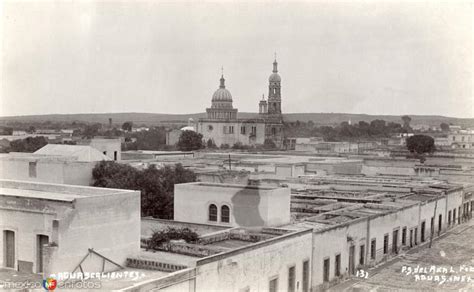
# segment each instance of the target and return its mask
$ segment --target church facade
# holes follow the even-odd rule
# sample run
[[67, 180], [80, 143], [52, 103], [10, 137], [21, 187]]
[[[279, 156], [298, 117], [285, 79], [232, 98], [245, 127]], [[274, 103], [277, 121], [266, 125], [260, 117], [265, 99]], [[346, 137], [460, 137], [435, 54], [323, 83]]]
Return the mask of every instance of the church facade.
[[278, 73], [276, 58], [273, 64], [273, 71], [269, 78], [269, 87], [268, 100], [262, 99], [259, 103], [259, 113], [257, 117], [249, 119], [238, 119], [238, 109], [233, 107], [233, 101], [231, 93], [225, 86], [225, 80], [222, 74], [219, 87], [212, 96], [211, 107], [206, 109], [207, 117], [198, 120], [196, 127], [196, 131], [202, 135], [205, 142], [212, 140], [217, 147], [226, 144], [232, 147], [235, 143], [240, 143], [244, 145], [263, 145], [266, 140], [271, 140], [280, 149], [283, 143], [283, 122], [281, 108], [281, 78]]

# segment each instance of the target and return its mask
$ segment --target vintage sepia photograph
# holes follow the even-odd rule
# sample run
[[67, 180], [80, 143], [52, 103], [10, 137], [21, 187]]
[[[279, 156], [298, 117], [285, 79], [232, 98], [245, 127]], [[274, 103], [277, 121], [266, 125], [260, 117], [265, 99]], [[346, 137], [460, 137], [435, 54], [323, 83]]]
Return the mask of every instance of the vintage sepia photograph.
[[343, 0], [245, 0], [0, 0], [0, 291], [249, 292], [474, 291], [474, 26], [473, 1]]

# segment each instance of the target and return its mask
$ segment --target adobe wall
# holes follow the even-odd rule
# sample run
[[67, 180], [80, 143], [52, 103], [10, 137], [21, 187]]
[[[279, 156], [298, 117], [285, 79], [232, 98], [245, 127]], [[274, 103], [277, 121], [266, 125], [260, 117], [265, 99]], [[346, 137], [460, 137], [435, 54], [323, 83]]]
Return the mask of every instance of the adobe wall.
[[[19, 260], [33, 263], [33, 272], [37, 271], [37, 235], [45, 235], [49, 237], [50, 241], [53, 237], [53, 226], [52, 221], [57, 218], [63, 216], [72, 210], [72, 204], [65, 202], [58, 202], [18, 197], [12, 197], [0, 196], [0, 231], [9, 230], [14, 231], [15, 241], [15, 266]], [[0, 266], [5, 266], [5, 251], [3, 247], [0, 250]], [[2, 233], [0, 236], [0, 246], [4, 246], [4, 237]]]
[[[204, 184], [179, 184], [175, 185], [174, 203], [174, 219], [178, 221], [201, 223], [202, 224], [213, 224], [227, 226], [273, 226], [289, 223], [290, 217], [290, 193], [288, 188], [279, 188], [273, 189], [234, 185], [230, 187], [226, 185], [215, 185], [202, 183]], [[215, 204], [218, 209], [218, 221], [209, 221], [209, 216], [208, 212], [210, 204]], [[230, 208], [230, 223], [221, 222], [221, 208], [225, 205]]]
[[36, 168], [36, 177], [29, 177], [29, 161], [21, 159], [15, 160], [4, 159], [6, 160], [0, 160], [0, 178], [7, 179], [25, 181], [47, 182], [52, 183], [64, 183], [64, 174], [63, 169], [64, 165], [63, 162], [58, 161], [56, 162], [53, 161], [37, 160], [32, 159], [32, 161], [37, 161]]
[[288, 285], [288, 269], [293, 266], [295, 267], [295, 287], [300, 287], [294, 291], [301, 291], [302, 287], [302, 277], [303, 261], [311, 261], [312, 245], [311, 247], [312, 237], [311, 231], [300, 235], [295, 235], [285, 239], [274, 240], [270, 240], [268, 244], [262, 243], [258, 243], [254, 246], [250, 246], [246, 248], [241, 252], [237, 251], [232, 253], [221, 255], [217, 255], [208, 260], [198, 261], [196, 269], [196, 291], [240, 291], [240, 289], [248, 288], [252, 291], [269, 291], [269, 281], [276, 276], [278, 279], [278, 289], [283, 291], [287, 289]]
[[367, 236], [367, 220], [362, 220], [358, 222], [341, 226], [328, 230], [313, 233], [313, 251], [312, 286], [315, 292], [329, 286], [329, 284], [323, 284], [323, 267], [324, 259], [329, 258], [330, 263], [329, 274], [329, 278], [330, 282], [336, 282], [339, 280], [335, 275], [335, 257], [337, 254], [341, 254], [340, 270], [342, 274], [347, 274], [349, 270], [349, 248], [351, 244], [356, 245], [355, 254], [356, 264], [359, 257], [359, 250], [358, 246], [361, 244], [366, 244]]
[[[138, 254], [140, 246], [140, 196], [138, 191], [133, 193], [119, 194], [114, 194], [106, 196], [88, 197], [76, 199], [73, 210], [59, 221], [59, 230], [58, 249], [52, 265], [48, 269], [49, 273], [65, 272], [72, 271], [88, 253], [88, 249], [92, 248], [100, 254], [121, 265], [125, 265], [127, 257], [132, 257]], [[84, 271], [95, 272], [102, 270], [102, 259], [96, 256], [91, 256], [82, 265]], [[117, 269], [112, 265], [108, 265], [108, 269]]]

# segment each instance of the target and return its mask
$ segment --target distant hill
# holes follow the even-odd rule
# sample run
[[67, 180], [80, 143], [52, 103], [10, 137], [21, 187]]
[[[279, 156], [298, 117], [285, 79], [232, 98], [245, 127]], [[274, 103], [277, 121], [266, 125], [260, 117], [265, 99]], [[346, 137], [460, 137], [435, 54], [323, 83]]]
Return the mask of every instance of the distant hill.
[[[91, 114], [58, 114], [38, 115], [20, 116], [0, 117], [0, 124], [4, 125], [12, 122], [31, 123], [44, 122], [49, 121], [54, 123], [63, 122], [70, 123], [74, 122], [99, 123], [107, 124], [110, 117], [114, 124], [121, 124], [127, 121], [131, 121], [136, 125], [141, 125], [154, 126], [169, 122], [179, 122], [186, 123], [190, 117], [195, 120], [205, 117], [206, 113], [184, 114], [139, 113], [93, 113]], [[298, 120], [304, 122], [312, 121], [317, 125], [334, 125], [339, 124], [344, 121], [350, 121], [354, 123], [361, 121], [369, 122], [376, 119], [381, 119], [390, 122], [396, 122], [401, 123], [401, 116], [389, 115], [375, 115], [359, 114], [337, 113], [288, 113], [284, 115], [284, 120], [289, 122]], [[412, 119], [411, 124], [414, 125], [421, 124], [433, 126], [438, 126], [443, 122], [455, 125], [460, 125], [466, 127], [474, 127], [474, 118], [455, 118], [442, 116], [420, 115], [409, 115]], [[258, 113], [240, 112], [238, 118], [250, 118], [258, 116]]]
[[[359, 114], [337, 113], [290, 113], [285, 115], [285, 119], [291, 121], [299, 120], [306, 122], [312, 120], [315, 124], [324, 125], [330, 125], [339, 124], [344, 121], [350, 121], [353, 123], [357, 123], [360, 121], [364, 121], [369, 122], [376, 119], [384, 120], [387, 122], [393, 122], [402, 123], [401, 116], [397, 115], [377, 115]], [[412, 119], [411, 124], [414, 125], [420, 124], [432, 126], [438, 126], [443, 122], [448, 124], [459, 125], [466, 127], [474, 127], [474, 118], [457, 118], [433, 115], [409, 115]]]

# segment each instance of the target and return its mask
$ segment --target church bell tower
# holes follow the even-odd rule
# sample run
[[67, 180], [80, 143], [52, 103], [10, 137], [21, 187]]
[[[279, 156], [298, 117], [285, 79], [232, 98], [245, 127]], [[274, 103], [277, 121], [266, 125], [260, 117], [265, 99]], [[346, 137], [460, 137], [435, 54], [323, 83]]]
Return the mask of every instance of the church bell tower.
[[268, 114], [273, 115], [281, 115], [282, 111], [281, 110], [281, 78], [278, 72], [278, 64], [275, 55], [275, 59], [273, 63], [273, 72], [269, 78], [269, 83], [268, 106]]

